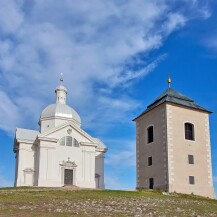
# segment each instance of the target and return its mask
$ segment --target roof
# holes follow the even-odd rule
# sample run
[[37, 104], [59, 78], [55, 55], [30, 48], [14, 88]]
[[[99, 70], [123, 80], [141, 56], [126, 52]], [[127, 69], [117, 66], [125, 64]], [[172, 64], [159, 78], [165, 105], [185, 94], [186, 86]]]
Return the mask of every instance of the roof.
[[31, 141], [35, 141], [37, 137], [37, 136], [39, 133], [39, 131], [31, 130], [27, 129], [17, 128], [16, 131], [16, 139], [26, 140]]
[[46, 107], [42, 112], [41, 114], [41, 118], [59, 117], [70, 118], [68, 119], [73, 119], [79, 123], [81, 123], [81, 119], [77, 112], [74, 109], [67, 105], [65, 104], [57, 103], [55, 104], [51, 104]]
[[103, 149], [107, 149], [106, 145], [98, 138], [94, 138], [94, 139], [97, 143], [98, 144], [98, 148]]
[[62, 90], [66, 92], [67, 94], [67, 90], [66, 87], [62, 86], [64, 85], [60, 85], [55, 88], [55, 92], [59, 90]]
[[169, 102], [174, 104], [183, 106], [194, 109], [202, 111], [209, 113], [213, 113], [195, 103], [194, 100], [178, 92], [171, 88], [168, 88], [165, 92], [161, 94], [158, 98], [154, 100], [154, 102], [149, 105], [146, 110], [133, 120], [134, 121], [138, 118], [142, 116], [144, 114], [148, 112], [158, 106], [166, 102]]

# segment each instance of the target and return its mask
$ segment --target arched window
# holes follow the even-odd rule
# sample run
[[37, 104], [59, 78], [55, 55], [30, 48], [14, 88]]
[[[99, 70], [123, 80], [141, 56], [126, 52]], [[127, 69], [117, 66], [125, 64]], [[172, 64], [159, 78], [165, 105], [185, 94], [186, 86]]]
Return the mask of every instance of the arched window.
[[185, 139], [188, 140], [195, 140], [194, 127], [194, 125], [190, 123], [185, 123]]
[[62, 146], [68, 146], [79, 147], [79, 142], [75, 139], [70, 136], [65, 136], [67, 137], [63, 137], [59, 140], [59, 144]]
[[152, 143], [154, 140], [154, 130], [153, 126], [151, 126], [147, 128], [147, 141], [148, 143]]

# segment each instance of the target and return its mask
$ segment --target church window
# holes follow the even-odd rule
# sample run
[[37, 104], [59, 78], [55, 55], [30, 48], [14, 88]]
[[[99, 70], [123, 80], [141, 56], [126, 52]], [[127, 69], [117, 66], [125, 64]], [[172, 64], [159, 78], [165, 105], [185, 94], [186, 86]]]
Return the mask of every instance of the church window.
[[190, 123], [185, 123], [185, 139], [188, 140], [195, 140], [194, 135], [194, 125]]
[[72, 137], [68, 136], [66, 136], [66, 146], [72, 146]]
[[79, 147], [79, 142], [75, 139], [70, 136], [65, 136], [67, 137], [63, 137], [59, 140], [59, 144], [62, 146], [68, 146]]
[[195, 180], [194, 176], [189, 176], [189, 184], [193, 184], [191, 185], [195, 184]]
[[154, 130], [153, 126], [149, 126], [151, 127], [148, 127], [147, 132], [147, 136], [148, 140], [147, 141], [148, 143], [152, 143], [154, 140]]
[[59, 144], [62, 146], [65, 146], [65, 137], [64, 137], [59, 140]]
[[151, 166], [152, 164], [152, 157], [148, 157], [148, 166]]
[[188, 163], [190, 164], [194, 164], [194, 156], [192, 155], [188, 155]]
[[79, 144], [77, 140], [75, 138], [74, 140], [74, 147], [79, 147]]

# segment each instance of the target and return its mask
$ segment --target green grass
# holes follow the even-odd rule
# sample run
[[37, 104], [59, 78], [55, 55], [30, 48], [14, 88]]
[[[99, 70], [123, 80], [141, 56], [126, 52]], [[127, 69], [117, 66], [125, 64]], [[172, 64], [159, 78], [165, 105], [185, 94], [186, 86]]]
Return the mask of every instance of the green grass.
[[201, 197], [178, 194], [168, 196], [164, 196], [161, 191], [126, 191], [104, 190], [69, 190], [41, 188], [35, 188], [21, 187], [19, 188], [4, 188], [0, 189], [0, 216], [75, 216], [73, 215], [82, 216], [136, 216], [134, 215], [143, 216], [147, 215], [160, 216], [178, 216], [182, 217], [187, 216], [217, 216], [217, 201]]

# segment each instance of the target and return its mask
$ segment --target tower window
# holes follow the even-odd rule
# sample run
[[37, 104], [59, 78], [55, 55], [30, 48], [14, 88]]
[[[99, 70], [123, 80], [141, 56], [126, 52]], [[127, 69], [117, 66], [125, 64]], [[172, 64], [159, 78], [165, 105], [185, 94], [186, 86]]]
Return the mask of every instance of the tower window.
[[185, 123], [185, 139], [188, 140], [195, 140], [194, 131], [194, 125], [190, 123]]
[[152, 157], [148, 157], [148, 166], [151, 166], [152, 164]]
[[192, 155], [188, 155], [188, 163], [190, 164], [194, 164], [194, 156]]
[[195, 184], [195, 180], [194, 176], [189, 176], [189, 184], [195, 185], [193, 184]]
[[154, 140], [154, 130], [153, 126], [149, 126], [151, 127], [148, 127], [147, 132], [147, 136], [148, 140], [147, 141], [148, 143], [152, 143]]

